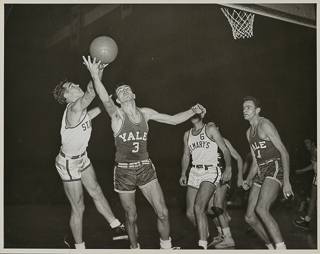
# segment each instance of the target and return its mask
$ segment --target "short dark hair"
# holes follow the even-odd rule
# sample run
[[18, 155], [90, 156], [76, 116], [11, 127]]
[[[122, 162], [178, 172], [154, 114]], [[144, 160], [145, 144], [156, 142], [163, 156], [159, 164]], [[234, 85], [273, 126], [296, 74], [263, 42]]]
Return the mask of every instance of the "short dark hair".
[[306, 140], [310, 140], [312, 144], [313, 142], [316, 147], [316, 141], [317, 141], [315, 137], [313, 136], [307, 136], [303, 139]]
[[66, 98], [64, 97], [65, 89], [63, 86], [64, 84], [68, 82], [68, 81], [65, 77], [63, 80], [58, 83], [52, 93], [56, 101], [57, 101], [61, 104], [65, 104], [66, 102]]
[[251, 100], [254, 102], [256, 108], [261, 108], [261, 104], [259, 99], [255, 97], [251, 96], [245, 96], [243, 99], [244, 102]]
[[117, 97], [117, 93], [116, 92], [118, 88], [122, 86], [126, 86], [130, 87], [130, 88], [134, 94], [134, 90], [132, 86], [128, 85], [123, 82], [121, 82], [117, 84], [116, 85], [114, 89], [113, 97], [115, 100], [119, 97]]

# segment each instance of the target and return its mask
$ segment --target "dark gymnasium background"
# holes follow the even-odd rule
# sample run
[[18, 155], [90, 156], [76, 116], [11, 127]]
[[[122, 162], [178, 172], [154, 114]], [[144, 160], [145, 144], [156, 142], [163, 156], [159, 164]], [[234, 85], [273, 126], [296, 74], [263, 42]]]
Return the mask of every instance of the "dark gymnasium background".
[[[269, 119], [275, 124], [290, 155], [291, 179], [294, 184], [303, 178], [310, 178], [311, 174], [298, 177], [293, 173], [295, 169], [307, 166], [310, 161], [310, 156], [302, 141], [309, 134], [316, 136], [317, 126], [317, 100], [316, 29], [256, 15], [254, 23], [254, 36], [249, 39], [233, 39], [230, 25], [217, 4], [152, 4], [110, 5], [110, 12], [90, 23], [81, 20], [79, 28], [75, 25], [74, 37], [55, 42], [49, 40], [63, 28], [71, 24], [73, 8], [83, 15], [95, 9], [98, 5], [42, 4], [5, 4], [4, 49], [4, 205], [55, 205], [68, 204], [61, 181], [54, 165], [55, 157], [59, 151], [61, 118], [65, 107], [56, 102], [51, 93], [57, 83], [65, 77], [85, 88], [91, 76], [82, 62], [82, 55], [88, 56], [90, 43], [97, 37], [105, 35], [115, 39], [119, 49], [118, 58], [104, 70], [103, 82], [109, 92], [113, 92], [114, 85], [123, 81], [135, 87], [137, 106], [150, 107], [162, 113], [174, 114], [188, 109], [196, 103], [200, 103], [207, 108], [206, 122], [213, 121], [218, 125], [223, 136], [229, 140], [244, 159], [250, 148], [245, 136], [249, 123], [242, 118], [242, 98], [247, 95], [257, 96], [262, 102], [261, 115]], [[154, 164], [169, 207], [183, 207], [186, 189], [179, 185], [184, 132], [192, 126], [188, 121], [177, 126], [172, 126], [150, 121], [149, 152]], [[117, 196], [113, 189], [113, 169], [115, 149], [108, 115], [104, 112], [93, 121], [93, 130], [88, 150], [100, 183], [107, 198], [113, 204], [117, 203]], [[142, 206], [145, 202], [138, 192], [138, 204]], [[98, 96], [91, 106], [99, 105]], [[85, 202], [89, 206], [93, 202], [86, 197]]]

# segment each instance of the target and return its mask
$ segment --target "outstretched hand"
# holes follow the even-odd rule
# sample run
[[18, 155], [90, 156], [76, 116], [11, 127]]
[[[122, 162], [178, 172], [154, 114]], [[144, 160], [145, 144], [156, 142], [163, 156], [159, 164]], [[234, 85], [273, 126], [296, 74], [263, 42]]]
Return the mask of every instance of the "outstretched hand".
[[82, 57], [84, 61], [83, 63], [87, 68], [90, 72], [93, 78], [94, 76], [99, 77], [99, 72], [105, 68], [107, 66], [101, 64], [101, 61], [96, 62], [96, 58], [93, 59], [93, 61], [91, 61], [91, 57], [89, 55], [87, 60], [84, 56]]

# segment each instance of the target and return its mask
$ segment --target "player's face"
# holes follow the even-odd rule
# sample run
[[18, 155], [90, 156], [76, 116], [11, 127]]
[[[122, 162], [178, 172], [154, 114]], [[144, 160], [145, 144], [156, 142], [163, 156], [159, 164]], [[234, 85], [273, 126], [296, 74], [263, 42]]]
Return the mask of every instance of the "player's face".
[[119, 87], [118, 87], [116, 91], [117, 96], [119, 100], [120, 101], [122, 102], [127, 101], [133, 99], [134, 99], [134, 95], [130, 87], [126, 85], [124, 85]]
[[304, 141], [306, 149], [309, 150], [312, 148], [312, 141], [309, 139], [305, 139]]
[[202, 119], [201, 115], [200, 114], [197, 114], [193, 115], [190, 119], [193, 124], [200, 122]]
[[245, 120], [249, 120], [253, 118], [258, 114], [257, 109], [253, 101], [251, 100], [247, 100], [249, 101], [245, 101], [243, 105], [243, 112], [244, 118]]
[[78, 84], [75, 84], [71, 82], [66, 82], [63, 86], [66, 90], [65, 95], [68, 94], [68, 96], [74, 97], [77, 98], [83, 96], [84, 93], [81, 88], [80, 88]]

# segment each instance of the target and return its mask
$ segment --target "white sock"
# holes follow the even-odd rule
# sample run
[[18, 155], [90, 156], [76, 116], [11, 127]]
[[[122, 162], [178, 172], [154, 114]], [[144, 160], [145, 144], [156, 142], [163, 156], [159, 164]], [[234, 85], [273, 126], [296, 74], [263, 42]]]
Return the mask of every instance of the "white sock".
[[264, 245], [266, 245], [268, 249], [274, 249], [273, 244], [271, 243], [267, 244]]
[[162, 240], [160, 237], [160, 245], [161, 249], [170, 249], [172, 248], [171, 237], [169, 237], [169, 240]]
[[279, 248], [279, 250], [284, 249], [286, 249], [286, 246], [284, 242], [279, 242], [281, 243], [277, 243], [276, 246], [277, 251]]
[[131, 244], [130, 247], [130, 249], [136, 250], [134, 249], [140, 249], [140, 247], [139, 243], [137, 243], [138, 247], [136, 248], [132, 248]]
[[221, 227], [217, 227], [218, 233], [220, 235], [222, 235], [222, 231]]
[[117, 219], [115, 220], [110, 224], [111, 228], [115, 228], [121, 225], [120, 221]]
[[305, 216], [305, 221], [310, 222], [311, 218], [309, 216]]
[[204, 249], [207, 249], [207, 245], [208, 245], [207, 241], [199, 240], [198, 243], [198, 245], [204, 247]]
[[75, 248], [78, 249], [86, 249], [85, 246], [85, 242], [79, 244], [75, 244]]
[[230, 228], [228, 227], [226, 228], [224, 228], [222, 229], [223, 235], [227, 236], [231, 236]]

